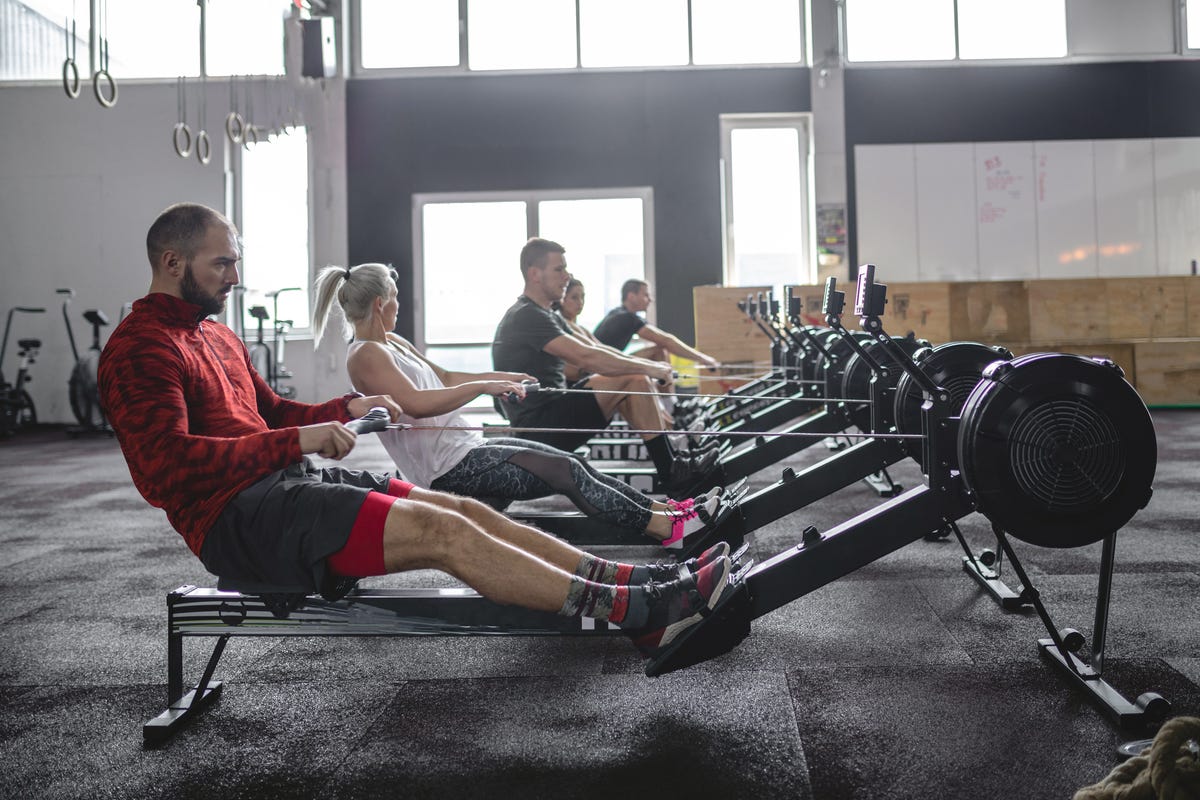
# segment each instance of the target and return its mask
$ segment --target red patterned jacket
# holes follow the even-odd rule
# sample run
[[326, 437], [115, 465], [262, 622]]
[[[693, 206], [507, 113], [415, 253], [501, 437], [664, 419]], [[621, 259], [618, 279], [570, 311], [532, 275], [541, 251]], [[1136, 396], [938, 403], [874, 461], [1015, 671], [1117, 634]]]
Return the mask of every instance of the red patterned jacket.
[[99, 367], [101, 403], [122, 447], [135, 486], [151, 505], [164, 509], [172, 526], [183, 536], [194, 553], [199, 554], [206, 534], [229, 500], [262, 477], [301, 460], [298, 426], [336, 420], [348, 422], [347, 402], [351, 394], [316, 406], [282, 399], [273, 392], [251, 366], [245, 345], [229, 327], [204, 318], [198, 306], [166, 294], [152, 293], [134, 303], [133, 309], [112, 334], [102, 352]]

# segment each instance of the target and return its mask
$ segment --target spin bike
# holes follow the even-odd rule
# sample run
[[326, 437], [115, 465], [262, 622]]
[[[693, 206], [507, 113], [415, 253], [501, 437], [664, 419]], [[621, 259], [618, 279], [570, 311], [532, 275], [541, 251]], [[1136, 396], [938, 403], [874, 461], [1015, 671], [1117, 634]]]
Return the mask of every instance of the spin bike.
[[[1145, 404], [1111, 359], [1041, 352], [988, 365], [957, 416], [951, 413], [950, 392], [899, 350], [892, 350], [898, 362], [922, 393], [920, 442], [926, 483], [823, 533], [810, 527], [799, 544], [758, 564], [746, 563], [731, 580], [732, 586], [704, 621], [690, 629], [645, 668], [648, 675], [663, 674], [726, 653], [749, 634], [751, 621], [919, 539], [925, 533], [979, 511], [991, 522], [998, 546], [1012, 566], [1049, 637], [1037, 641], [1040, 654], [1075, 688], [1083, 691], [1109, 719], [1122, 727], [1139, 727], [1167, 717], [1170, 702], [1150, 691], [1129, 702], [1102, 678], [1117, 533], [1150, 499], [1158, 454], [1153, 423]], [[1090, 658], [1080, 657], [1087, 640], [1078, 630], [1057, 627], [1014, 550], [1011, 537], [1040, 547], [1069, 548], [1103, 542]], [[886, 299], [886, 285], [875, 283], [873, 264], [859, 270], [855, 306], [864, 330], [885, 347], [892, 345], [879, 320]], [[831, 279], [825, 291], [837, 291]], [[971, 575], [984, 586], [982, 575]]]
[[98, 365], [101, 353], [100, 328], [109, 324], [107, 316], [101, 310], [89, 309], [83, 313], [83, 317], [92, 327], [93, 336], [91, 347], [81, 356], [77, 348], [69, 315], [68, 308], [75, 294], [73, 288], [56, 289], [56, 293], [64, 296], [62, 313], [75, 363], [68, 384], [70, 406], [78, 424], [67, 429], [67, 434], [73, 438], [82, 434], [99, 433], [113, 435], [113, 431], [107, 422], [100, 404], [98, 381]]
[[[250, 315], [258, 321], [255, 340], [248, 348], [252, 365], [273, 391], [281, 397], [287, 399], [295, 398], [296, 388], [291, 385], [286, 385], [281, 382], [294, 376], [284, 364], [284, 351], [287, 333], [293, 328], [294, 320], [281, 320], [278, 316], [278, 299], [280, 294], [292, 291], [300, 291], [300, 287], [288, 287], [265, 293], [265, 297], [270, 298], [272, 302], [272, 311], [270, 316], [265, 307], [260, 305], [252, 306], [249, 310]], [[272, 345], [267, 345], [264, 335], [264, 327], [266, 319], [274, 318]]]
[[34, 364], [42, 343], [40, 339], [32, 338], [19, 339], [17, 356], [20, 360], [14, 383], [9, 384], [3, 377], [2, 367], [14, 313], [46, 313], [44, 308], [16, 306], [8, 312], [3, 338], [3, 342], [0, 346], [0, 438], [7, 438], [22, 429], [31, 427], [37, 424], [36, 408], [32, 398], [24, 386], [32, 379], [29, 373], [29, 367]]

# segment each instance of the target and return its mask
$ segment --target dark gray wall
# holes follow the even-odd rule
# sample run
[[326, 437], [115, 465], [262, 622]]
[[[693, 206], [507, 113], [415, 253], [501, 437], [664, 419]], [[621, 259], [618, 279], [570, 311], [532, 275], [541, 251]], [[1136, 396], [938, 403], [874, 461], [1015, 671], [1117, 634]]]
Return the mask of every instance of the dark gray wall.
[[[414, 193], [611, 187], [647, 185], [654, 189], [656, 292], [659, 325], [690, 340], [694, 334], [690, 287], [722, 281], [719, 170], [719, 114], [728, 113], [798, 112], [810, 110], [808, 68], [749, 69], [440, 77], [351, 80], [347, 88], [347, 130], [349, 253], [351, 263], [389, 261], [399, 270], [402, 291], [398, 331], [412, 335], [412, 304], [403, 287], [411, 286], [412, 258], [411, 197]], [[496, 269], [518, 270], [516, 252], [496, 254]]]
[[845, 106], [850, 264], [857, 264], [854, 145], [863, 144], [1179, 137], [1200, 136], [1200, 61], [1173, 60], [1062, 65], [1012, 66], [962, 66], [845, 70]]

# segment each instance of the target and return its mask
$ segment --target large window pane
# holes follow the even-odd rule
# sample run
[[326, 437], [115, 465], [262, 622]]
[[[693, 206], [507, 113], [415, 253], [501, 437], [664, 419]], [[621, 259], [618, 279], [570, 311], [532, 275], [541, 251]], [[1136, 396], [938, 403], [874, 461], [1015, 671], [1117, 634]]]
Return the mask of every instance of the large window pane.
[[516, 202], [427, 203], [423, 207], [422, 218], [425, 344], [490, 342], [504, 312], [523, 290], [519, 264], [519, 253], [526, 240], [526, 203]]
[[[278, 299], [278, 319], [291, 319], [295, 328], [309, 328], [309, 282], [308, 147], [306, 129], [298, 126], [290, 135], [281, 135], [259, 144], [242, 153], [242, 214], [244, 310], [259, 304], [272, 311], [272, 303], [264, 296], [268, 292], [290, 287], [299, 287], [300, 291], [282, 293]], [[248, 336], [257, 326], [257, 321], [246, 313], [245, 325]]]
[[773, 285], [810, 282], [810, 266], [804, 234], [806, 207], [803, 191], [799, 130], [789, 128], [737, 128], [731, 131], [731, 164], [730, 175], [732, 207], [730, 211], [732, 255], [730, 281], [731, 285]]
[[88, 78], [89, 53], [88, 44], [90, 21], [88, 4], [79, 9], [79, 0], [23, 0], [3, 4], [0, 16], [0, 80], [60, 80], [66, 58], [73, 5], [76, 16], [75, 23], [74, 55], [81, 82]]
[[468, 10], [469, 67], [474, 70], [536, 69], [573, 68], [577, 66], [575, 4], [564, 0], [469, 0]]
[[360, 41], [362, 66], [369, 69], [382, 68], [408, 68], [454, 66], [459, 63], [459, 21], [458, 0], [360, 0]]
[[1066, 22], [1064, 0], [958, 0], [959, 54], [962, 59], [1042, 58], [1061, 57], [1067, 54]]
[[1186, 20], [1186, 47], [1189, 49], [1200, 49], [1200, 3], [1196, 0], [1186, 0], [1185, 10]]
[[286, 0], [207, 0], [206, 39], [206, 67], [208, 75], [282, 75], [284, 71], [284, 19], [288, 17], [291, 3]]
[[613, 198], [607, 199], [560, 200], [543, 201], [538, 204], [539, 234], [564, 245], [569, 272], [584, 283], [586, 294], [585, 308], [579, 319], [581, 324], [591, 330], [608, 310], [620, 304], [620, 286], [628, 278], [645, 278], [645, 242], [643, 226], [643, 204], [641, 198]]
[[[127, 0], [123, 2], [110, 1], [102, 4], [97, 23], [100, 34], [108, 39], [109, 71], [115, 79], [169, 77], [199, 74], [200, 10], [194, 0]], [[80, 14], [86, 13], [87, 1], [79, 0]]]
[[583, 67], [605, 67], [687, 65], [688, 59], [687, 0], [580, 0], [581, 63]]
[[731, 2], [727, 0], [692, 0], [693, 63], [699, 64], [797, 63], [803, 58], [801, 4], [795, 0], [756, 0], [752, 2]]
[[947, 60], [955, 58], [954, 0], [907, 0], [900, 2], [893, 0], [846, 0], [847, 59], [853, 61]]

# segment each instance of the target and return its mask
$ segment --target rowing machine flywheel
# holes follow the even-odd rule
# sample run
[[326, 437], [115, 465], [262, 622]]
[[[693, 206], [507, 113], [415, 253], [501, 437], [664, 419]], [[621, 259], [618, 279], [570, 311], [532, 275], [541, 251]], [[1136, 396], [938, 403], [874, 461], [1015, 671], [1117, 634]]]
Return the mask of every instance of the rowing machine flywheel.
[[[967, 398], [981, 378], [984, 368], [998, 360], [1010, 360], [1012, 353], [1000, 346], [989, 346], [974, 342], [949, 342], [930, 349], [923, 349], [914, 355], [917, 364], [936, 385], [947, 390], [950, 396], [950, 415], [958, 416]], [[921, 408], [923, 403], [923, 392], [907, 371], [900, 378], [897, 384], [894, 401], [894, 417], [898, 434], [922, 434]], [[922, 441], [915, 439], [903, 440], [907, 453], [925, 467], [922, 461]]]
[[1112, 360], [1043, 352], [989, 365], [963, 406], [957, 450], [963, 479], [980, 512], [1010, 534], [1033, 545], [1061, 548], [1091, 544], [1118, 530], [1150, 501], [1158, 449], [1152, 419], [1143, 401]]
[[[842, 378], [841, 397], [849, 399], [863, 399], [863, 403], [848, 403], [850, 417], [856, 427], [866, 432], [871, 428], [871, 407], [869, 403], [873, 371], [864, 359], [856, 353], [847, 362]], [[887, 381], [893, 388], [904, 373], [890, 348], [886, 348], [879, 342], [872, 339], [864, 347], [865, 351], [888, 372]], [[929, 348], [929, 341], [909, 336], [892, 336], [892, 340], [910, 359], [920, 350]]]

